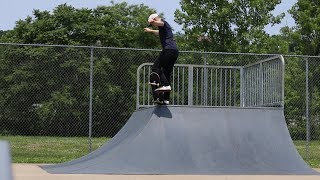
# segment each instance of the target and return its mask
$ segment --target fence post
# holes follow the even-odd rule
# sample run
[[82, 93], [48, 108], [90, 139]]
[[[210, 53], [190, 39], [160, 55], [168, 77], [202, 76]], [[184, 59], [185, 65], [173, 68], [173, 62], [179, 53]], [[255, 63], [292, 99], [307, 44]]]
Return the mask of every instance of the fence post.
[[89, 92], [90, 90], [89, 95], [89, 136], [88, 140], [89, 146], [89, 152], [93, 151], [92, 150], [92, 109], [93, 93], [93, 62], [94, 58], [93, 57], [94, 51], [94, 47], [91, 47], [90, 50], [90, 85]]
[[305, 67], [306, 75], [306, 142], [307, 140], [306, 145], [306, 160], [309, 160], [309, 150], [310, 134], [310, 129], [309, 112], [309, 81], [308, 77], [309, 71], [309, 63], [308, 58], [305, 58], [306, 63]]

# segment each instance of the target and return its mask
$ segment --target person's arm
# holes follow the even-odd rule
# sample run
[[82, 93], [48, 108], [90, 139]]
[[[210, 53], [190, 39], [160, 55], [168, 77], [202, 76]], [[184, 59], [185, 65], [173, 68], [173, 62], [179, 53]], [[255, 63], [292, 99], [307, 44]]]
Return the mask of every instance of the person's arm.
[[156, 19], [153, 20], [149, 23], [153, 25], [153, 26], [162, 27], [164, 26], [164, 22], [161, 20], [154, 20]]
[[[150, 21], [148, 22], [152, 25], [158, 27], [162, 27], [164, 26], [164, 22], [162, 20], [158, 19], [156, 21], [156, 17], [155, 19], [153, 19]], [[153, 34], [158, 36], [159, 34], [159, 30], [155, 30], [148, 28], [144, 28], [144, 32], [148, 32], [153, 33]]]
[[144, 28], [144, 32], [152, 33], [153, 34], [158, 36], [159, 34], [159, 30], [155, 30], [148, 28]]

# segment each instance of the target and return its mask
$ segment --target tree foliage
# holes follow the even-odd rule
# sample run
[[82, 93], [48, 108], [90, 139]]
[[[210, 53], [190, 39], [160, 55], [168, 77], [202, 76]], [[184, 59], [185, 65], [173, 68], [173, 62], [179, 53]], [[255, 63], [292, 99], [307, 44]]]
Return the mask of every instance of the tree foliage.
[[[12, 134], [33, 135], [59, 135], [64, 136], [87, 135], [88, 126], [90, 57], [91, 49], [87, 48], [60, 47], [2, 46], [0, 56], [1, 69], [0, 74], [0, 110], [1, 131], [7, 131]], [[156, 36], [146, 36], [142, 29], [147, 25], [147, 17], [155, 11], [143, 5], [129, 5], [125, 3], [114, 4], [110, 6], [100, 6], [95, 9], [77, 9], [66, 4], [58, 5], [53, 12], [34, 10], [34, 18], [28, 17], [24, 20], [17, 21], [15, 29], [1, 35], [1, 41], [28, 44], [82, 45], [153, 48], [161, 47]], [[94, 127], [93, 135], [113, 136], [122, 126], [133, 111], [135, 103], [134, 98], [136, 78], [135, 74], [137, 66], [145, 61], [138, 57], [155, 58], [154, 55], [142, 55], [138, 53], [95, 48], [94, 71]], [[116, 106], [121, 103], [121, 107]]]
[[296, 23], [296, 26], [292, 29], [294, 29], [296, 34], [294, 35], [299, 38], [294, 39], [299, 42], [295, 46], [297, 51], [301, 54], [318, 56], [320, 53], [320, 2], [317, 0], [300, 0], [291, 8], [290, 12]]
[[[319, 95], [318, 91], [319, 87], [318, 83], [320, 81], [319, 76], [319, 61], [313, 57], [308, 57], [298, 60], [294, 58], [286, 57], [286, 109], [287, 119], [291, 135], [296, 139], [306, 139], [306, 111], [305, 107], [306, 97], [306, 75], [308, 79], [309, 107], [310, 128], [316, 130], [319, 125], [319, 116], [316, 109], [316, 105], [319, 104]], [[292, 54], [316, 56], [319, 56], [319, 27], [320, 22], [319, 15], [320, 10], [318, 1], [310, 0], [298, 0], [296, 4], [288, 11], [294, 19], [296, 24], [291, 28], [286, 26], [281, 28], [281, 34], [277, 35], [281, 40], [287, 44], [287, 54]], [[318, 138], [317, 129], [311, 138]], [[307, 61], [308, 59], [308, 66], [309, 70], [306, 74]]]
[[17, 21], [16, 26], [13, 31], [12, 31], [2, 38], [2, 41], [7, 42], [14, 42], [28, 44], [47, 44], [80, 45], [95, 45], [97, 41], [103, 46], [114, 47], [132, 47], [151, 48], [160, 47], [157, 38], [152, 36], [146, 36], [142, 29], [147, 25], [147, 17], [155, 11], [143, 5], [128, 5], [127, 3], [113, 4], [110, 6], [99, 6], [94, 9], [90, 9], [84, 8], [78, 9], [66, 4], [62, 4], [56, 7], [52, 12], [46, 11], [34, 10], [33, 13], [34, 19], [30, 15], [24, 20]]
[[[191, 40], [190, 47], [199, 49], [203, 49], [207, 51], [238, 52], [252, 52], [252, 50], [257, 51], [261, 48], [263, 50], [268, 37], [264, 29], [268, 24], [275, 24], [280, 22], [284, 15], [283, 13], [277, 16], [273, 16], [272, 12], [277, 4], [281, 2], [280, 0], [273, 0], [269, 1], [259, 0], [236, 0], [232, 1], [224, 0], [183, 0], [180, 2], [182, 11], [176, 9], [175, 16], [177, 22], [182, 25], [187, 39]], [[200, 37], [206, 37], [204, 40]]]

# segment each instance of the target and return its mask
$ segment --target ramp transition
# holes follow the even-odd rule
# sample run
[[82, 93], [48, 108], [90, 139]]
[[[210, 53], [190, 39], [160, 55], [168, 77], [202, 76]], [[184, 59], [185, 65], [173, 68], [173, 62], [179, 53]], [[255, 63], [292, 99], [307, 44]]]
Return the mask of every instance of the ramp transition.
[[195, 174], [254, 175], [286, 175], [290, 174], [301, 175], [311, 175], [318, 174], [305, 163], [296, 150], [288, 131], [284, 118], [283, 109], [275, 108], [215, 108], [167, 106], [159, 106], [135, 111], [126, 124], [113, 139], [95, 151], [81, 158], [61, 164], [40, 166], [47, 172], [57, 174]]

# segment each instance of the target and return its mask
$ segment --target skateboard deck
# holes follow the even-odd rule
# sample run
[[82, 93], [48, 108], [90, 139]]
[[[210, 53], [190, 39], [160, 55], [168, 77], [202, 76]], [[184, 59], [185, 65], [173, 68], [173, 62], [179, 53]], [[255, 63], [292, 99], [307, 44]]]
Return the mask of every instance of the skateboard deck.
[[154, 72], [153, 71], [150, 75], [150, 79], [149, 84], [151, 85], [152, 91], [153, 99], [156, 104], [163, 104], [163, 92], [159, 91], [154, 91], [161, 86], [160, 77], [158, 73]]

